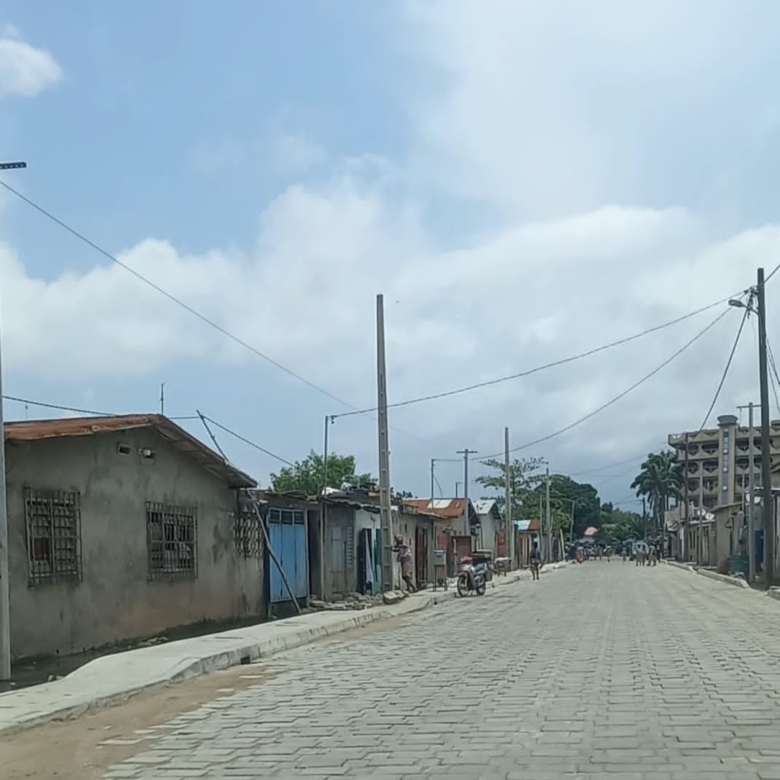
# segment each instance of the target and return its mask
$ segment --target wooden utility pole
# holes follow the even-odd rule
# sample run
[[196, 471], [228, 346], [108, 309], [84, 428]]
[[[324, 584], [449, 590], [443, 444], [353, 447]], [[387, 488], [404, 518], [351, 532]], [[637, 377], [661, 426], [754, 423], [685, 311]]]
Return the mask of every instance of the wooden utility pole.
[[394, 588], [392, 554], [393, 543], [392, 532], [392, 512], [390, 492], [390, 478], [387, 392], [383, 295], [378, 294], [376, 300], [377, 360], [377, 391], [379, 467], [380, 523], [382, 535], [382, 552], [383, 590], [388, 591]]
[[[6, 494], [5, 443], [4, 430], [4, 422], [2, 404], [2, 367], [0, 363], [0, 681], [7, 681], [11, 679], [11, 639], [9, 567], [8, 538], [9, 540]], [[22, 169], [27, 167], [25, 162], [12, 162], [8, 163], [0, 163], [0, 170]]]

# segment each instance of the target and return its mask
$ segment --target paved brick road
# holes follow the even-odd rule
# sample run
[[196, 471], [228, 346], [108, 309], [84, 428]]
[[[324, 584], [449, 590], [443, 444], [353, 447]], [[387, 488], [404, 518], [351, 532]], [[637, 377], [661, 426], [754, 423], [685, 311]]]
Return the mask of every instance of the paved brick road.
[[415, 615], [394, 629], [311, 646], [265, 662], [278, 675], [250, 689], [224, 697], [165, 726], [163, 736], [146, 751], [109, 770], [109, 778], [303, 778], [360, 777], [465, 780], [562, 780], [706, 780], [780, 777], [780, 602], [665, 566], [642, 569], [615, 561], [586, 563], [544, 576], [539, 584], [523, 583]]

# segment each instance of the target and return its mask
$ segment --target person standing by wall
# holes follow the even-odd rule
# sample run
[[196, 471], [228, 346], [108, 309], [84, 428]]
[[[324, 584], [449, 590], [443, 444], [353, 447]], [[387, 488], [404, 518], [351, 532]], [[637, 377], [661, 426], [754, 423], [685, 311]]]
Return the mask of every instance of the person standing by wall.
[[408, 592], [415, 592], [416, 588], [413, 582], [412, 569], [412, 555], [409, 547], [401, 535], [395, 537], [395, 545], [392, 550], [397, 553], [397, 560], [400, 565], [402, 578], [407, 587]]

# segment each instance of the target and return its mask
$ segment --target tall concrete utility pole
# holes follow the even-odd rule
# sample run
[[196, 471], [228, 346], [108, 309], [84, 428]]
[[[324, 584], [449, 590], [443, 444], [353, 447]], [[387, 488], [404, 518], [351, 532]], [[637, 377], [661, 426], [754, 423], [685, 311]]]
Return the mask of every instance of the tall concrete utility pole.
[[748, 405], [748, 423], [750, 432], [749, 437], [749, 458], [750, 462], [749, 481], [749, 488], [750, 500], [747, 506], [748, 546], [749, 564], [749, 582], [754, 582], [755, 578], [755, 476], [754, 449], [754, 406], [752, 402]]
[[690, 514], [688, 488], [688, 470], [689, 448], [688, 444], [689, 440], [689, 433], [685, 431], [684, 440], [685, 451], [684, 462], [684, 522], [683, 545], [683, 560], [691, 560], [689, 555], [686, 559], [687, 549], [686, 541], [689, 535]]
[[550, 481], [549, 466], [546, 470], [545, 487], [545, 497], [546, 505], [545, 514], [546, 518], [545, 522], [547, 538], [546, 545], [547, 548], [545, 556], [545, 560], [551, 560], [552, 556], [552, 529], [551, 516], [550, 493]]
[[774, 585], [774, 550], [775, 546], [774, 531], [774, 504], [771, 486], [770, 409], [767, 355], [766, 306], [764, 268], [759, 268], [757, 274], [757, 284], [756, 289], [759, 341], [759, 368], [761, 415], [761, 455], [762, 477], [764, 548], [764, 582], [767, 589]]
[[[749, 468], [749, 480], [748, 493], [750, 500], [743, 501], [743, 505], [748, 538], [747, 546], [749, 559], [748, 576], [748, 582], [754, 582], [755, 577], [755, 486], [754, 455], [755, 451], [754, 444], [754, 402], [744, 405], [739, 405], [737, 410], [748, 409], [748, 420], [749, 442], [748, 448]], [[743, 498], [745, 493], [743, 483]]]
[[378, 293], [376, 302], [377, 356], [377, 392], [379, 468], [380, 518], [383, 545], [382, 552], [383, 588], [386, 592], [394, 588], [393, 578], [392, 551], [393, 544], [392, 533], [392, 513], [390, 491], [389, 445], [385, 345], [383, 296]]
[[464, 493], [466, 517], [466, 526], [465, 533], [470, 534], [469, 511], [469, 455], [477, 454], [477, 451], [466, 448], [465, 449], [456, 453], [457, 454], [462, 454], [464, 459]]
[[[6, 494], [6, 479], [4, 423], [2, 404], [2, 366], [0, 361], [0, 681], [7, 681], [11, 679], [10, 592], [9, 583], [8, 524]], [[27, 167], [25, 162], [12, 162], [8, 163], [0, 163], [0, 170], [22, 169]]]
[[505, 427], [504, 435], [505, 463], [505, 528], [506, 554], [509, 559], [509, 569], [513, 568], [514, 562], [514, 546], [515, 538], [512, 514], [512, 495], [509, 434], [509, 428]]

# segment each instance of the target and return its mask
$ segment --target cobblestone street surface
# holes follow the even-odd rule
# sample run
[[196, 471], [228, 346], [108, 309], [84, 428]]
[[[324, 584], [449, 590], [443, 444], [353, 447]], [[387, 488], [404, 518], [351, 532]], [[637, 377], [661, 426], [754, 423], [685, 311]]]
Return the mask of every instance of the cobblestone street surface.
[[161, 736], [138, 754], [111, 768], [105, 777], [166, 780], [185, 778], [422, 778], [426, 780], [657, 780], [780, 779], [780, 606], [777, 601], [666, 566], [640, 568], [614, 560], [574, 566], [543, 576], [542, 581], [495, 589], [484, 598], [469, 598], [413, 615], [394, 628], [317, 644], [262, 662], [267, 678], [250, 688], [221, 697], [158, 728]]

